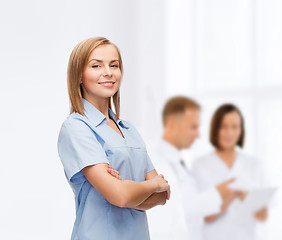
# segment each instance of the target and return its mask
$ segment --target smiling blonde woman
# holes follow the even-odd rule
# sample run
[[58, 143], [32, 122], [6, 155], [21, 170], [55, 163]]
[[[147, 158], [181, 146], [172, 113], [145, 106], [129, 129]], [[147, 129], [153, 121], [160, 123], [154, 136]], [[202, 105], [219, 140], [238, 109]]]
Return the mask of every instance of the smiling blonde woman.
[[84, 40], [75, 47], [70, 56], [68, 68], [68, 88], [71, 105], [71, 113], [64, 122], [61, 128], [58, 141], [58, 152], [63, 165], [66, 177], [75, 194], [76, 216], [71, 239], [88, 240], [100, 239], [107, 240], [139, 240], [150, 239], [145, 211], [155, 206], [165, 204], [170, 192], [170, 188], [163, 176], [157, 174], [147, 153], [145, 144], [135, 128], [129, 122], [119, 119], [120, 99], [119, 92], [123, 70], [121, 55], [118, 48], [106, 38], [98, 37]]

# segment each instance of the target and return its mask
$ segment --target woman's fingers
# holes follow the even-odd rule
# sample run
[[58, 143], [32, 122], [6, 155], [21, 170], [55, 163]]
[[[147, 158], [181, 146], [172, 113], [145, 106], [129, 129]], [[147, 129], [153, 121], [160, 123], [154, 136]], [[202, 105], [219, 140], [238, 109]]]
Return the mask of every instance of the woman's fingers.
[[171, 191], [172, 190], [168, 190], [167, 193], [167, 198], [165, 199], [169, 200], [170, 199]]
[[113, 168], [110, 166], [108, 168], [108, 172], [114, 177], [115, 177], [120, 180], [121, 180], [121, 178], [118, 171], [117, 171]]
[[[167, 180], [166, 180], [162, 174], [159, 176], [161, 176], [162, 186], [162, 190], [165, 191], [170, 192], [170, 185], [169, 185]], [[169, 194], [170, 196], [170, 193]]]
[[242, 201], [245, 199], [248, 193], [249, 192], [239, 191], [235, 191], [235, 196], [237, 197]]
[[255, 216], [256, 219], [261, 221], [265, 221], [267, 218], [268, 213], [267, 208], [264, 208], [256, 212], [254, 216]]

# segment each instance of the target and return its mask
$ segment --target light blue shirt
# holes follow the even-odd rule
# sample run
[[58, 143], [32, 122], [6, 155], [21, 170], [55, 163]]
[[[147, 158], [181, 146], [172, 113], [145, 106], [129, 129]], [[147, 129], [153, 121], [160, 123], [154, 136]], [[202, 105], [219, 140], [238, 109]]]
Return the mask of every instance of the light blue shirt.
[[[85, 107], [84, 116], [74, 112], [65, 120], [61, 128], [58, 141], [58, 152], [63, 165], [66, 177], [75, 194], [76, 213], [76, 217], [71, 238], [73, 240], [145, 240], [150, 239], [149, 235], [146, 212], [128, 208], [121, 208], [111, 204], [90, 184], [81, 171], [84, 167], [101, 163], [107, 163], [119, 172], [123, 180], [130, 180], [138, 182], [144, 181], [146, 174], [154, 169], [146, 150], [145, 144], [136, 129], [128, 122], [121, 120], [117, 120], [116, 122], [122, 133], [124, 138], [106, 124], [107, 120], [105, 115], [83, 98], [84, 109]], [[115, 115], [109, 108], [109, 114], [111, 119], [115, 120]]]

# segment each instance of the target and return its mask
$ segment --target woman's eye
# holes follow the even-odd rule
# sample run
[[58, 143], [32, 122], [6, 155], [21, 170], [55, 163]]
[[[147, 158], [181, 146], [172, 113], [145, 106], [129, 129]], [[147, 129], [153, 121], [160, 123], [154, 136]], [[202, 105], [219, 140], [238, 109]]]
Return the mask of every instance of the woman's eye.
[[114, 64], [110, 66], [113, 68], [118, 68], [118, 65]]
[[93, 65], [92, 68], [97, 68], [101, 66], [98, 65]]

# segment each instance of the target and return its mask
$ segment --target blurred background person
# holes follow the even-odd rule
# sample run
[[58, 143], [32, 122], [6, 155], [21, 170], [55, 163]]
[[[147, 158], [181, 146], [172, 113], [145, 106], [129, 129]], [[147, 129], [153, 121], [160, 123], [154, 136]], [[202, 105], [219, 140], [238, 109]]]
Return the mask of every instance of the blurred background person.
[[[194, 162], [192, 170], [198, 185], [203, 190], [216, 186], [220, 182], [225, 181], [232, 176], [236, 176], [236, 179], [247, 179], [252, 182], [245, 182], [248, 184], [259, 187], [261, 184], [261, 168], [257, 160], [250, 157], [241, 152], [236, 146], [242, 148], [244, 144], [245, 134], [244, 119], [239, 109], [234, 104], [224, 104], [218, 108], [214, 114], [211, 122], [210, 137], [210, 141], [216, 150], [198, 159]], [[255, 225], [256, 221], [251, 221], [251, 224], [244, 225], [242, 223], [244, 219], [236, 219], [236, 211], [248, 193], [243, 191], [236, 191], [232, 191], [233, 196], [232, 201], [229, 206], [224, 207], [219, 214], [210, 215], [206, 215], [204, 228], [203, 231], [205, 240], [251, 240], [256, 239]], [[264, 208], [254, 213], [253, 218], [259, 221], [265, 221], [267, 218], [267, 208]]]
[[200, 109], [200, 105], [195, 101], [189, 98], [181, 96], [177, 96], [168, 100], [164, 107], [162, 116], [164, 128], [163, 136], [152, 150], [152, 159], [157, 168], [167, 177], [172, 190], [171, 200], [164, 206], [158, 209], [153, 209], [148, 212], [148, 218], [151, 235], [152, 240], [188, 239], [195, 240], [202, 239], [202, 233], [201, 229], [204, 216], [219, 213], [222, 205], [226, 205], [233, 196], [231, 191], [229, 190], [228, 185], [232, 180], [227, 179], [200, 192], [190, 171], [186, 166], [182, 158], [180, 151], [191, 146], [195, 139], [199, 137]]

